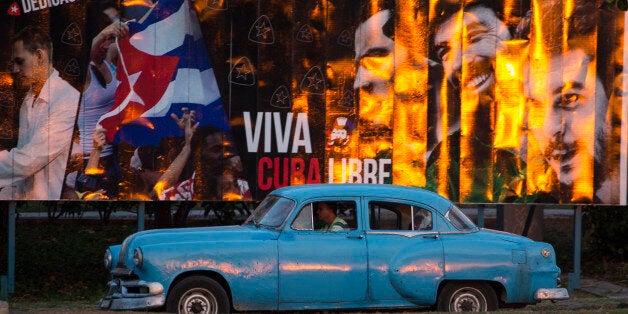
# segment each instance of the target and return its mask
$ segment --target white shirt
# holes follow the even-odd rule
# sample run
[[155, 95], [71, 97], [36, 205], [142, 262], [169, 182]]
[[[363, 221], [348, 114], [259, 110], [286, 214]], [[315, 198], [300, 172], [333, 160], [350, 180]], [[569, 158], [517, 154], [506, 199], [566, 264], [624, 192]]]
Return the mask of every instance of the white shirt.
[[[113, 107], [115, 92], [119, 84], [115, 77], [115, 70], [112, 70], [112, 65], [105, 60], [104, 61], [111, 73], [112, 79], [104, 88], [100, 85], [92, 68], [93, 62], [90, 63], [89, 69], [91, 77], [90, 84], [84, 91], [82, 96], [80, 109], [78, 115], [77, 124], [79, 129], [80, 141], [85, 160], [93, 149], [93, 135], [96, 129], [97, 123], [101, 116], [109, 111]], [[112, 154], [112, 145], [105, 145], [101, 151], [100, 157], [108, 156]]]
[[9, 151], [5, 150], [0, 152], [0, 199], [11, 200], [53, 200], [60, 199], [64, 176], [70, 150], [74, 125], [80, 96], [78, 91], [60, 77], [58, 71], [54, 70], [46, 81], [38, 97], [34, 100], [33, 91], [29, 91], [20, 108], [19, 127], [19, 134], [17, 146]]

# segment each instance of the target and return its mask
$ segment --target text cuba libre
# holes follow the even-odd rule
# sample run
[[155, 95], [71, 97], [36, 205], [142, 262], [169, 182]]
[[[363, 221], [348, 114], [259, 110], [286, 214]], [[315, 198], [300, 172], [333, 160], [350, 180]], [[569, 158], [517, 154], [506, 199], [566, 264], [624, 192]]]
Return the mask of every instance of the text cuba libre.
[[[250, 112], [243, 113], [248, 153], [279, 153], [312, 154], [312, 147], [307, 114], [303, 113], [283, 113], [286, 119], [282, 119], [281, 112], [258, 112], [254, 123]], [[321, 183], [321, 163], [319, 158], [285, 157], [275, 157], [266, 156], [259, 158], [257, 165], [257, 178], [258, 188], [264, 191], [290, 185], [310, 183]], [[391, 175], [392, 159], [327, 158], [327, 183], [364, 183], [383, 184]], [[263, 143], [260, 143], [262, 139], [262, 131], [264, 132]]]

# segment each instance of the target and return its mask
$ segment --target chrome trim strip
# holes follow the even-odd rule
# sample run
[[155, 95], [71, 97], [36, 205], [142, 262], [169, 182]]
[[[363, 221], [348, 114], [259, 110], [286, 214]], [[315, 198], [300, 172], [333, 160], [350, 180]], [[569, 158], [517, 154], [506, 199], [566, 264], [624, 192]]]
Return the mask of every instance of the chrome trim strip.
[[394, 235], [401, 236], [409, 238], [411, 238], [419, 236], [434, 236], [438, 237], [441, 233], [437, 232], [430, 232], [412, 231], [408, 230], [410, 231], [366, 231], [367, 236], [371, 234], [376, 235]]

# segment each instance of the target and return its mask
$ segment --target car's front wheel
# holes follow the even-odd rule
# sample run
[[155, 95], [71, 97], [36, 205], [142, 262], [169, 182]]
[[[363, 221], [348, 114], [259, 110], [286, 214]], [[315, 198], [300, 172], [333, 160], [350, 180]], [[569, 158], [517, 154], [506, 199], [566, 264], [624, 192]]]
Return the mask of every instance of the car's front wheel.
[[221, 285], [213, 279], [202, 276], [193, 276], [184, 279], [177, 283], [169, 294], [166, 304], [168, 312], [201, 314], [199, 313], [208, 314], [230, 313], [230, 303], [227, 294]]
[[484, 312], [497, 310], [498, 306], [498, 299], [493, 289], [488, 284], [481, 282], [450, 282], [443, 287], [438, 297], [437, 306], [437, 311], [448, 312]]

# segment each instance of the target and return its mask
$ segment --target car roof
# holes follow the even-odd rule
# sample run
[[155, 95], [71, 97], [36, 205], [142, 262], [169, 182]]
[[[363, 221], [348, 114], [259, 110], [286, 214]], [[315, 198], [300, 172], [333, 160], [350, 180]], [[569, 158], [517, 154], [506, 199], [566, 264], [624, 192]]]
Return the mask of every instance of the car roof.
[[318, 197], [372, 197], [393, 198], [401, 200], [408, 200], [415, 201], [430, 205], [439, 210], [448, 210], [452, 203], [445, 198], [433, 192], [419, 188], [387, 184], [333, 184], [310, 184], [289, 186], [274, 190], [271, 194], [279, 195], [295, 199], [300, 201]]

